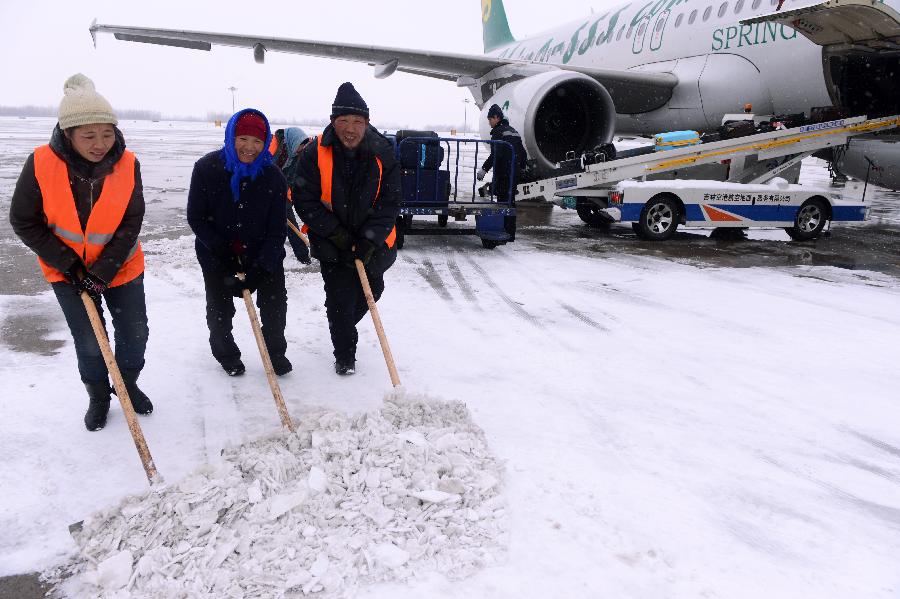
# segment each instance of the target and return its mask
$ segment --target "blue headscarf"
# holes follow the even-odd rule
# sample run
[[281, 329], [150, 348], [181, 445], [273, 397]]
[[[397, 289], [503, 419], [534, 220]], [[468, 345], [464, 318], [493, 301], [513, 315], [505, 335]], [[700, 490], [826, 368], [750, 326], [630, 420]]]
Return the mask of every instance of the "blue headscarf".
[[[230, 184], [234, 201], [238, 202], [240, 193], [240, 180], [247, 177], [254, 180], [265, 167], [273, 164], [274, 158], [268, 150], [272, 136], [269, 122], [263, 113], [255, 109], [249, 108], [237, 112], [230, 118], [225, 131], [225, 143], [221, 150], [226, 170], [232, 173]], [[235, 147], [235, 129], [238, 119], [247, 112], [255, 113], [262, 118], [266, 125], [266, 138], [264, 142], [263, 150], [251, 164], [245, 164], [239, 160]]]
[[296, 152], [301, 143], [308, 137], [304, 130], [298, 127], [290, 127], [285, 130], [284, 138], [285, 150], [288, 157], [283, 168], [286, 172], [288, 169], [296, 159]]

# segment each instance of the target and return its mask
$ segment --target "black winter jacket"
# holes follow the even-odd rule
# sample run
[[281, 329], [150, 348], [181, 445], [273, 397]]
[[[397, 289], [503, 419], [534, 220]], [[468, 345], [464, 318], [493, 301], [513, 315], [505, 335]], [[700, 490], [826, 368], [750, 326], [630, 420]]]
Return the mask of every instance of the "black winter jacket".
[[[34, 172], [34, 153], [27, 158], [16, 185], [10, 205], [10, 222], [15, 232], [26, 245], [47, 263], [58, 270], [66, 272], [83, 258], [58, 238], [48, 227], [43, 207], [43, 198]], [[105, 178], [121, 158], [126, 147], [122, 132], [116, 127], [116, 143], [99, 163], [91, 162], [81, 157], [73, 148], [57, 124], [52, 134], [49, 144], [52, 150], [67, 163], [69, 180], [81, 225], [84, 230], [95, 202], [100, 196]], [[99, 257], [91, 267], [90, 272], [107, 283], [111, 282], [129, 255], [137, 240], [142, 224], [145, 208], [139, 162], [135, 161], [135, 187], [122, 220], [111, 241], [106, 244]]]
[[259, 267], [273, 274], [282, 269], [285, 255], [287, 184], [280, 170], [273, 164], [264, 168], [254, 180], [246, 178], [241, 181], [240, 199], [235, 203], [230, 186], [231, 173], [226, 170], [221, 149], [207, 154], [195, 163], [190, 184], [187, 207], [187, 220], [196, 237], [195, 248], [201, 268], [228, 272], [235, 241], [242, 247], [243, 255], [244, 268]]
[[[336, 136], [333, 128], [330, 124], [316, 142], [308, 144], [301, 152], [292, 184], [294, 205], [300, 218], [308, 225], [312, 255], [323, 262], [339, 262], [343, 260], [336, 246], [327, 238], [342, 224], [356, 239], [367, 239], [376, 245], [376, 255], [367, 268], [384, 272], [396, 259], [396, 248], [388, 248], [385, 241], [399, 217], [400, 189], [400, 172], [397, 165], [392, 144], [373, 127], [369, 126], [363, 141], [353, 156], [349, 156]], [[328, 210], [322, 202], [317, 143], [333, 147], [332, 210]], [[379, 170], [375, 156], [381, 160], [383, 169], [379, 191]]]
[[[517, 177], [523, 172], [527, 159], [527, 154], [520, 135], [509, 123], [507, 119], [502, 119], [491, 131], [491, 140], [504, 141], [510, 143], [515, 151]], [[483, 164], [482, 168], [485, 172], [494, 167], [494, 177], [503, 180], [509, 180], [510, 162], [509, 148], [501, 144], [491, 145], [491, 153]]]

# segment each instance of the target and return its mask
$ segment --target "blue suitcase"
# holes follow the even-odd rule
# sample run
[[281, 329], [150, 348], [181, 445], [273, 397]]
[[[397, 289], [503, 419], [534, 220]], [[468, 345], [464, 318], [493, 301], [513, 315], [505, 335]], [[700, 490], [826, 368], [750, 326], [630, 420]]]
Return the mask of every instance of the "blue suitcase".
[[700, 144], [700, 134], [696, 131], [687, 130], [683, 131], [675, 131], [656, 134], [654, 138], [655, 143], [654, 148], [655, 151], [660, 151], [696, 145]]
[[401, 187], [404, 204], [420, 204], [424, 203], [438, 205], [447, 205], [451, 189], [450, 180], [450, 172], [446, 170], [416, 169], [401, 169]]

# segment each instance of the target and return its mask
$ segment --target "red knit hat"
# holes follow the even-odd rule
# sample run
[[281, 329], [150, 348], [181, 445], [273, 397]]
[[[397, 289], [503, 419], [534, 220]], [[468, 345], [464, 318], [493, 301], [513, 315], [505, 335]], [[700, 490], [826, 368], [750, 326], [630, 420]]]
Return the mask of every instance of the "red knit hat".
[[262, 117], [255, 113], [249, 112], [242, 115], [237, 121], [235, 127], [235, 137], [246, 135], [252, 136], [263, 141], [266, 139], [266, 124]]

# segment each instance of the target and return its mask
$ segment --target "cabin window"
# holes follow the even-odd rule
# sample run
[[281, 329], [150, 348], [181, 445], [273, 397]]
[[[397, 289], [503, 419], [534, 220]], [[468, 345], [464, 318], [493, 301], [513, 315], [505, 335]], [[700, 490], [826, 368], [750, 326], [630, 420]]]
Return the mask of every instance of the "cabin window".
[[647, 26], [646, 22], [641, 24], [639, 28], [638, 27], [637, 37], [644, 35]]
[[761, 3], [761, 0], [753, 0], [752, 4], [751, 6], [752, 10], [757, 10], [759, 7]]
[[625, 26], [623, 25], [620, 29], [616, 37], [616, 40], [619, 41], [622, 37], [625, 30]]
[[721, 18], [726, 14], [728, 6], [728, 2], [723, 2], [720, 6], [719, 10], [718, 11], [718, 17]]
[[780, 0], [771, 0], [771, 5], [773, 6], [777, 6], [779, 1]]
[[655, 28], [657, 33], [658, 32], [662, 31], [666, 21], [662, 19], [658, 20]]
[[634, 28], [633, 27], [629, 27], [626, 34], [626, 39], [630, 39]]
[[680, 13], [676, 19], [675, 24], [676, 28], [680, 27], [681, 24], [683, 20], [684, 15], [682, 12], [681, 15]]
[[734, 9], [734, 13], [737, 14], [741, 12], [743, 8], [744, 4], [744, 0], [738, 0], [738, 1], [735, 5]]
[[[696, 19], [697, 15], [697, 10], [693, 10], [690, 14], [688, 21], [689, 25], [694, 23]], [[759, 1], [761, 0], [756, 0]]]
[[703, 14], [702, 19], [704, 22], [708, 20], [711, 15], [712, 10], [712, 6], [708, 6], [704, 11]]

